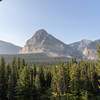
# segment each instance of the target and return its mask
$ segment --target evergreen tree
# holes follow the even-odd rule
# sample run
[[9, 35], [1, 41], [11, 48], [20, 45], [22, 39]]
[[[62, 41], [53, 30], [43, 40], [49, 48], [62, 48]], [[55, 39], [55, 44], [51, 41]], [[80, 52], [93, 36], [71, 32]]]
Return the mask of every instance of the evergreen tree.
[[45, 79], [43, 67], [40, 67], [39, 72], [39, 76], [40, 84], [41, 88], [45, 87]]
[[51, 84], [52, 76], [50, 71], [48, 71], [46, 75], [46, 86], [47, 88], [51, 88]]
[[100, 47], [99, 45], [97, 50], [98, 56], [99, 60], [100, 58]]
[[[33, 73], [31, 71], [30, 67], [26, 67], [28, 66], [24, 67], [23, 71], [21, 72], [18, 80], [17, 86], [16, 89], [17, 87], [17, 92], [19, 96], [17, 97], [20, 98], [22, 97], [24, 100], [30, 99], [29, 100], [32, 98], [30, 97], [34, 97], [36, 93], [36, 91], [35, 87], [33, 83]], [[21, 96], [20, 97], [20, 95], [21, 95]]]
[[33, 67], [33, 71], [34, 83], [35, 81], [35, 80], [37, 73], [36, 65], [34, 65]]
[[71, 67], [67, 62], [67, 64], [64, 69], [65, 73], [65, 83], [66, 93], [69, 93], [70, 91], [70, 67]]
[[2, 100], [6, 100], [7, 94], [7, 88], [6, 79], [5, 66], [5, 61], [3, 57], [2, 56], [0, 63], [0, 99]]
[[8, 100], [15, 100], [15, 89], [14, 84], [13, 75], [12, 73], [9, 77], [8, 84], [8, 93], [7, 94]]
[[66, 73], [65, 75], [64, 65], [63, 64], [59, 66], [58, 76], [59, 78], [59, 87], [58, 87], [60, 90], [60, 94], [65, 94], [66, 92]]
[[16, 58], [14, 57], [12, 62], [11, 69], [11, 74], [9, 78], [8, 85], [8, 87], [10, 91], [9, 92], [12, 99], [13, 100], [15, 100], [15, 96], [17, 95], [16, 90], [17, 81], [18, 75], [18, 71], [16, 62]]
[[17, 61], [18, 64], [17, 65], [18, 67], [16, 68], [20, 69], [21, 67], [21, 60], [22, 59], [18, 58], [18, 63]]

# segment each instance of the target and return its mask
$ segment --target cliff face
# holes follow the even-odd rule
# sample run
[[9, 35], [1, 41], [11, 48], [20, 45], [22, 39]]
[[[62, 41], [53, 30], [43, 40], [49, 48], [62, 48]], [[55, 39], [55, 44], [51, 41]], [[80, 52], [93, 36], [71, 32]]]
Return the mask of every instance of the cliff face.
[[78, 51], [73, 49], [70, 45], [67, 45], [62, 42], [49, 34], [44, 30], [42, 29], [43, 30], [38, 30], [32, 38], [28, 40], [26, 44], [23, 49], [19, 52], [23, 54], [30, 53], [44, 53], [48, 55], [48, 56], [55, 57], [62, 57], [60, 56], [67, 57], [71, 57], [77, 55], [75, 54], [79, 54], [79, 53]]
[[79, 50], [81, 53], [82, 55], [83, 53], [83, 59], [84, 57], [90, 59], [94, 60], [92, 59], [97, 59], [97, 49], [100, 44], [100, 40], [93, 41], [89, 40], [84, 40], [71, 44], [71, 46], [75, 49]]
[[69, 45], [65, 44], [51, 35], [47, 33], [44, 29], [40, 29], [42, 30], [38, 30], [32, 38], [28, 40], [24, 47], [20, 52], [21, 54], [36, 53], [43, 53], [47, 55], [47, 56], [54, 57], [76, 57], [81, 58], [96, 59], [97, 57], [97, 46], [100, 44], [100, 40], [93, 41], [89, 40], [84, 40], [70, 44]]

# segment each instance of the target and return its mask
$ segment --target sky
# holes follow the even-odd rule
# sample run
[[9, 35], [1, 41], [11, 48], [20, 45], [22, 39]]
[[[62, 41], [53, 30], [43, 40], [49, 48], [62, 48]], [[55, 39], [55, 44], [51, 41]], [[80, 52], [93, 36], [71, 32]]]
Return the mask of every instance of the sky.
[[24, 46], [26, 41], [34, 35], [35, 31], [36, 31], [39, 29], [44, 29], [50, 34], [54, 36], [65, 43], [68, 44], [84, 39], [93, 40], [100, 39], [100, 0], [2, 0], [2, 2], [0, 2], [0, 40], [6, 41], [20, 46]]

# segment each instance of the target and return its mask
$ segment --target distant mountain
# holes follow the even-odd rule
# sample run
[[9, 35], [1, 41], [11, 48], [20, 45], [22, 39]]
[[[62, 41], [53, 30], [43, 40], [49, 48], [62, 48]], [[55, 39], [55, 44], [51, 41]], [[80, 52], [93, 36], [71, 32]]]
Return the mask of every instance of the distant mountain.
[[83, 52], [83, 50], [93, 41], [89, 40], [84, 40], [77, 42], [70, 44], [70, 46], [72, 46], [76, 51], [76, 49], [82, 52]]
[[86, 58], [91, 59], [96, 59], [97, 57], [97, 49], [100, 44], [100, 40], [95, 40], [97, 41], [93, 41], [84, 49], [83, 53]]
[[0, 40], [0, 54], [18, 54], [21, 49], [21, 47], [14, 45], [10, 43], [6, 42]]
[[70, 44], [66, 44], [57, 39], [51, 35], [47, 33], [48, 32], [43, 29], [39, 29], [41, 30], [36, 31], [35, 35], [33, 35], [33, 37], [28, 40], [23, 48], [20, 47], [7, 42], [1, 41], [0, 42], [0, 54], [28, 54], [39, 55], [37, 56], [41, 55], [45, 57], [66, 57], [73, 58], [71, 57], [83, 58], [92, 59], [92, 60], [97, 58], [97, 48], [100, 44], [100, 40], [90, 41], [92, 40], [84, 40], [80, 41]]
[[23, 49], [19, 52], [22, 54], [35, 53], [44, 53], [50, 57], [74, 57], [79, 56], [79, 57], [81, 56], [79, 51], [75, 50], [69, 45], [67, 45], [62, 42], [46, 32], [44, 29], [40, 29], [42, 30], [38, 30], [32, 38], [28, 40], [26, 44]]
[[82, 53], [80, 54], [83, 54], [83, 58], [94, 59], [98, 58], [97, 57], [97, 48], [100, 44], [100, 40], [93, 41], [89, 40], [84, 40], [74, 43], [70, 44], [71, 47], [72, 45], [73, 49], [78, 50]]

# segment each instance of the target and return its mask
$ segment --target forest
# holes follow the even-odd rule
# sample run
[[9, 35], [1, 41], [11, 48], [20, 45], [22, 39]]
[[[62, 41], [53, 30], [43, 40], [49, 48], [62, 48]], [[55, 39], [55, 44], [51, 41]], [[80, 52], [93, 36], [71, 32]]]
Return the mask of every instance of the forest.
[[[6, 62], [5, 61], [4, 57], [1, 58], [0, 63], [0, 100], [99, 100], [100, 96], [100, 60], [99, 62], [100, 56], [100, 47], [98, 47], [97, 54], [98, 52], [98, 57], [99, 59], [95, 62], [90, 62], [82, 60], [78, 61], [74, 58], [66, 63], [56, 64], [58, 65], [53, 65], [49, 66], [44, 64], [38, 65], [34, 64], [31, 66], [26, 63], [24, 59], [18, 58], [19, 59], [14, 58], [10, 64]], [[61, 99], [63, 97], [67, 98], [65, 99]], [[59, 99], [55, 99], [59, 97], [60, 99]]]

